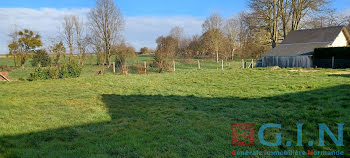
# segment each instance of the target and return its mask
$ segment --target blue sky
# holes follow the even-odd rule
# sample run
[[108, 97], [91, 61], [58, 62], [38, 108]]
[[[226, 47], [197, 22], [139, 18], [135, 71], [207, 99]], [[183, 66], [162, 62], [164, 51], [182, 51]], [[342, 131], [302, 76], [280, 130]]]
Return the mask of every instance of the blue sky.
[[[246, 1], [244, 0], [182, 0], [171, 0], [173, 1], [165, 0], [117, 0], [116, 2], [126, 16], [142, 16], [146, 15], [159, 16], [187, 15], [196, 16], [206, 16], [213, 12], [217, 12], [221, 13], [226, 16], [231, 15], [245, 8], [246, 6]], [[0, 8], [32, 8], [36, 9], [43, 8], [90, 8], [94, 6], [95, 0], [0, 0]]]
[[[246, 8], [247, 0], [116, 0], [116, 2], [123, 11], [126, 16], [136, 16], [153, 15], [161, 16], [183, 15], [200, 16], [207, 16], [213, 12], [218, 12], [225, 16], [229, 16], [238, 12]], [[0, 8], [32, 8], [36, 9], [41, 8], [90, 8], [94, 6], [95, 0], [0, 0]], [[333, 6], [339, 10], [350, 8], [350, 0], [334, 0]]]
[[[213, 13], [218, 13], [225, 17], [232, 16], [243, 10], [247, 9], [247, 0], [116, 0], [117, 5], [121, 8], [126, 20], [126, 27], [124, 33], [124, 37], [126, 41], [137, 49], [145, 46], [155, 48], [156, 46], [155, 40], [158, 36], [167, 34], [172, 27], [177, 26], [183, 27], [187, 36], [201, 33], [201, 26], [205, 18]], [[12, 31], [15, 23], [20, 28], [27, 28], [39, 32], [42, 36], [45, 43], [50, 43], [50, 39], [57, 37], [58, 31], [64, 16], [72, 14], [77, 15], [86, 21], [86, 15], [90, 9], [94, 6], [96, 0], [0, 0], [0, 17], [1, 21], [0, 30], [0, 54], [8, 53], [7, 46], [9, 42], [8, 33]], [[333, 0], [332, 6], [340, 12], [343, 11], [350, 15], [350, 0]]]

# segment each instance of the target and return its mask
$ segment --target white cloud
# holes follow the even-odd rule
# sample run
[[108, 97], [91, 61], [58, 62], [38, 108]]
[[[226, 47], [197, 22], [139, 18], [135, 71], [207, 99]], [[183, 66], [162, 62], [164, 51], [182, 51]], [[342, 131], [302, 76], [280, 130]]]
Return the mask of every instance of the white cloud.
[[344, 10], [340, 12], [341, 15], [350, 16], [350, 8], [345, 10]]
[[37, 10], [33, 9], [21, 8], [0, 8], [0, 18], [2, 22], [0, 25], [0, 55], [8, 52], [7, 44], [9, 40], [8, 35], [13, 29], [14, 25], [16, 25], [20, 28], [27, 28], [36, 31], [40, 32], [43, 37], [44, 42], [49, 38], [53, 37], [57, 34], [59, 26], [60, 26], [64, 16], [65, 15], [73, 14], [81, 16], [85, 16], [89, 9], [70, 9], [72, 10], [65, 9], [60, 9], [60, 10], [49, 8], [44, 8]]
[[[14, 23], [20, 28], [28, 28], [39, 32], [43, 37], [44, 42], [49, 38], [55, 37], [62, 22], [64, 15], [69, 15], [71, 14], [78, 15], [86, 21], [86, 15], [90, 10], [86, 8], [80, 9], [66, 9], [44, 8], [39, 9], [17, 8], [0, 8], [0, 17], [1, 21], [0, 28], [0, 54], [4, 54], [8, 52], [8, 35], [13, 29]], [[151, 16], [138, 16], [136, 17], [126, 17], [126, 25], [124, 33], [124, 37], [128, 43], [132, 45], [137, 49], [145, 46], [154, 48], [156, 46], [155, 41], [158, 36], [167, 34], [172, 26], [183, 26], [187, 35], [197, 34], [201, 32], [201, 25], [203, 20], [200, 18], [188, 16], [173, 16], [169, 17]]]
[[201, 32], [201, 26], [203, 21], [199, 18], [188, 16], [179, 16], [165, 17], [140, 16], [136, 17], [126, 17], [126, 24], [125, 37], [129, 43], [133, 45], [136, 48], [140, 48], [146, 46], [155, 48], [156, 44], [155, 43], [156, 38], [162, 35], [167, 35], [171, 28], [175, 26], [179, 26], [184, 28], [187, 36], [193, 35]]

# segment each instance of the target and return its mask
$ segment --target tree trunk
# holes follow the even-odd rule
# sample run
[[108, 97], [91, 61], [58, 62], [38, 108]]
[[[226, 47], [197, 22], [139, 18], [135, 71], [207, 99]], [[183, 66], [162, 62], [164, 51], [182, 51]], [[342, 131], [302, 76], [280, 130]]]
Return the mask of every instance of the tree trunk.
[[232, 60], [234, 60], [234, 53], [235, 49], [232, 49]]
[[287, 24], [283, 24], [283, 36], [285, 40], [287, 35], [286, 25]]
[[21, 68], [24, 69], [25, 69], [25, 64], [24, 66], [25, 62], [25, 60], [26, 59], [22, 58], [21, 63]]
[[14, 64], [16, 68], [17, 67], [16, 58], [16, 56], [13, 56], [14, 60]]
[[69, 61], [72, 62], [73, 54], [73, 47], [71, 42], [69, 42], [70, 56]]

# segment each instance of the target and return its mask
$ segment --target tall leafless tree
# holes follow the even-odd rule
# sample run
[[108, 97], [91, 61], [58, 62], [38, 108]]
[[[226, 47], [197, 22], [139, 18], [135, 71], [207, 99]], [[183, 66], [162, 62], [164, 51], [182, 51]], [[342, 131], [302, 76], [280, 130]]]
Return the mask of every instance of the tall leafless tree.
[[7, 36], [9, 36], [11, 40], [9, 42], [9, 46], [8, 44], [9, 50], [9, 52], [8, 57], [12, 57], [14, 62], [15, 67], [17, 66], [17, 62], [18, 54], [21, 54], [18, 52], [20, 52], [18, 40], [18, 32], [17, 25], [14, 25], [13, 28], [12, 32]]
[[85, 31], [84, 26], [84, 22], [77, 16], [72, 16], [72, 20], [74, 25], [75, 37], [75, 43], [76, 41], [77, 48], [79, 52], [79, 61], [82, 66], [84, 64], [85, 54], [85, 49], [87, 45]]
[[73, 56], [73, 52], [74, 32], [74, 23], [73, 19], [74, 15], [66, 15], [62, 24], [63, 30], [63, 38], [67, 45], [68, 45], [69, 49], [69, 50], [70, 58], [69, 56], [70, 61], [72, 60]]
[[177, 26], [173, 27], [170, 31], [169, 36], [173, 37], [174, 38], [178, 41], [178, 49], [176, 53], [178, 55], [182, 55], [186, 45], [186, 41], [184, 33], [184, 28], [179, 26]]
[[257, 19], [261, 21], [264, 28], [270, 35], [271, 45], [273, 48], [277, 46], [280, 34], [279, 30], [281, 29], [280, 24], [282, 24], [283, 36], [285, 38], [290, 30], [299, 30], [302, 20], [306, 17], [311, 16], [311, 14], [319, 13], [327, 8], [328, 0], [249, 0], [249, 6], [257, 17]]
[[291, 11], [292, 15], [291, 24], [291, 29], [294, 30], [298, 30], [300, 26], [300, 24], [303, 18], [313, 12], [319, 12], [325, 9], [325, 8], [329, 2], [328, 0], [291, 0]]
[[237, 18], [238, 17], [233, 17], [235, 18], [231, 18], [227, 19], [224, 27], [224, 31], [228, 38], [230, 44], [231, 54], [231, 58], [233, 61], [234, 57], [235, 47], [237, 46], [239, 30], [240, 24], [239, 26], [239, 22]]
[[270, 34], [270, 38], [272, 45], [273, 48], [277, 46], [276, 45], [278, 39], [279, 17], [279, 13], [278, 4], [277, 0], [250, 0], [249, 5], [250, 7], [254, 12], [257, 17], [257, 19], [259, 19], [264, 23], [265, 27], [265, 28]]
[[213, 14], [205, 20], [205, 21], [202, 25], [203, 32], [205, 32], [216, 29], [218, 30], [222, 29], [224, 19], [223, 21], [223, 19], [219, 14], [215, 13], [216, 14]]
[[183, 28], [179, 26], [177, 26], [173, 27], [170, 31], [170, 36], [178, 40], [179, 41], [183, 39], [184, 37], [184, 30]]
[[91, 30], [96, 37], [103, 42], [104, 48], [105, 57], [104, 64], [108, 63], [108, 66], [112, 65], [111, 64], [111, 46], [116, 44], [119, 40], [120, 34], [123, 29], [124, 25], [124, 19], [121, 11], [116, 5], [113, 0], [96, 0], [96, 6], [93, 8], [91, 10], [88, 17], [89, 18], [90, 26]]
[[[212, 44], [208, 45], [207, 44], [208, 48], [207, 50], [215, 50], [216, 56], [216, 61], [218, 64], [219, 60], [219, 47], [221, 38], [223, 22], [223, 18], [218, 14], [213, 14], [209, 17], [208, 17], [202, 25], [203, 33], [207, 35], [206, 38], [204, 38], [207, 43], [211, 43]], [[215, 49], [209, 49], [213, 47]]]

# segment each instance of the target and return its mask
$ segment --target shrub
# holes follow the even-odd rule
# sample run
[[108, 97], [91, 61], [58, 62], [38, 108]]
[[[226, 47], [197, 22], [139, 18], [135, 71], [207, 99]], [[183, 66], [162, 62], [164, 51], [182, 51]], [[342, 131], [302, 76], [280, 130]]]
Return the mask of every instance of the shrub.
[[131, 59], [136, 57], [135, 50], [132, 46], [129, 46], [124, 43], [121, 44], [112, 48], [112, 54], [115, 54], [115, 63], [117, 68], [121, 68], [126, 64], [128, 59]]
[[[64, 64], [61, 68], [62, 70], [62, 76], [68, 76], [70, 78], [75, 78], [80, 76], [82, 69], [82, 68], [78, 63], [72, 62], [72, 63], [65, 65]], [[63, 75], [64, 73], [69, 73], [66, 75], [67, 74]]]
[[59, 77], [60, 72], [58, 68], [56, 67], [50, 67], [49, 69], [48, 67], [48, 72], [51, 79], [58, 79]]
[[146, 71], [144, 67], [144, 65], [140, 64], [136, 64], [135, 67], [138, 74], [145, 74], [146, 72], [144, 71]]
[[178, 41], [172, 37], [169, 36], [165, 37], [161, 36], [156, 40], [157, 44], [157, 49], [155, 53], [155, 57], [154, 64], [159, 68], [159, 72], [169, 71], [170, 69], [171, 64], [167, 62], [170, 61], [168, 60], [174, 59], [175, 53], [178, 49]]
[[8, 66], [6, 65], [1, 65], [0, 68], [1, 71], [8, 71]]
[[75, 78], [80, 76], [82, 69], [82, 68], [79, 64], [75, 63], [71, 63], [69, 64], [64, 65], [61, 67], [49, 67], [45, 68], [39, 67], [34, 69], [34, 72], [30, 73], [29, 81], [40, 80], [54, 79], [71, 78]]
[[43, 67], [46, 67], [50, 65], [51, 61], [51, 60], [49, 56], [46, 51], [41, 49], [41, 50], [36, 51], [33, 57], [33, 59], [31, 63], [32, 63], [32, 66], [39, 66], [39, 65]]
[[128, 73], [129, 69], [127, 65], [123, 65], [122, 68], [122, 74], [124, 75], [128, 75]]
[[35, 68], [34, 71], [35, 72], [30, 73], [30, 76], [28, 80], [30, 81], [39, 80], [45, 80], [51, 78], [49, 72], [50, 71], [46, 68], [38, 67], [39, 68]]

